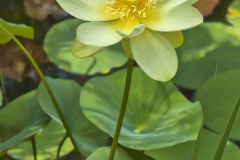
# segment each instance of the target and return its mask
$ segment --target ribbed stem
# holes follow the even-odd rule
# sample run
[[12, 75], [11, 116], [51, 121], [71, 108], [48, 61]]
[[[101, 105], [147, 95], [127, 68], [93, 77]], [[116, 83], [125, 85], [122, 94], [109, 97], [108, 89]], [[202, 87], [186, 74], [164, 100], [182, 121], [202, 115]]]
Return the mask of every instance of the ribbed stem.
[[192, 160], [197, 160], [198, 158], [199, 151], [200, 147], [201, 135], [202, 132], [201, 132], [204, 128], [204, 121], [203, 119], [200, 130], [199, 131], [197, 139], [195, 143], [192, 156]]
[[0, 28], [6, 32], [15, 42], [23, 52], [28, 59], [31, 63], [41, 79], [53, 103], [53, 105], [55, 108], [62, 122], [67, 134], [69, 137], [76, 150], [79, 151], [77, 145], [74, 140], [73, 136], [70, 129], [64, 116], [64, 114], [61, 110], [61, 108], [57, 101], [57, 100], [52, 91], [48, 83], [44, 74], [37, 63], [34, 59], [31, 54], [21, 43], [13, 34], [4, 27], [0, 25]]
[[35, 136], [34, 136], [29, 140], [31, 141], [32, 149], [33, 159], [36, 160], [37, 160], [37, 148], [35, 138]]
[[2, 91], [3, 99], [3, 100], [5, 104], [8, 103], [8, 100], [5, 87], [4, 79], [3, 75], [0, 75], [0, 82]]
[[133, 60], [130, 58], [129, 57], [128, 63], [128, 67], [126, 79], [124, 93], [123, 97], [120, 111], [117, 124], [115, 131], [114, 137], [113, 140], [109, 157], [109, 160], [113, 160], [114, 158], [118, 143], [118, 141], [120, 134], [124, 118], [125, 113], [126, 111], [128, 100], [129, 95], [130, 91], [131, 82], [133, 69], [134, 64], [134, 60]]
[[60, 160], [60, 156], [61, 150], [65, 142], [68, 137], [66, 134], [61, 141], [58, 147], [56, 160]]

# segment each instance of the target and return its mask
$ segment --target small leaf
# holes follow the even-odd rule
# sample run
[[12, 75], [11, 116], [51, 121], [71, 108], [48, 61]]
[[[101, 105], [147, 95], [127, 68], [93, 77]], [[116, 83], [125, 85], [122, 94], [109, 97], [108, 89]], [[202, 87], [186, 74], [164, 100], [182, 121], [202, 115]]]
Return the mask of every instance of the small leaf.
[[3, 27], [13, 34], [15, 36], [20, 36], [26, 38], [33, 39], [34, 37], [34, 32], [33, 28], [25, 25], [20, 25], [12, 23], [10, 23], [0, 18], [0, 44], [4, 44], [11, 40], [11, 37], [1, 28]]
[[227, 17], [228, 21], [236, 27], [240, 27], [240, 1], [236, 0], [234, 1], [233, 1], [229, 7]]
[[[188, 101], [177, 89], [172, 83], [162, 83], [152, 80], [139, 69], [134, 69], [131, 90], [126, 113], [119, 142], [123, 146], [137, 150], [152, 149], [161, 148], [196, 139], [200, 126], [202, 118], [201, 108], [198, 102], [194, 104]], [[109, 135], [113, 136], [120, 108], [124, 87], [124, 83], [126, 74], [126, 70], [123, 70], [106, 77], [94, 78], [87, 82], [82, 91], [80, 99], [81, 106], [86, 117], [93, 123]]]
[[35, 91], [31, 91], [31, 92], [19, 97], [15, 100], [11, 102], [1, 110], [0, 111], [0, 152], [2, 152], [19, 144], [26, 140], [38, 132], [47, 125], [49, 121], [49, 117], [44, 113], [39, 105], [36, 97], [36, 93]]

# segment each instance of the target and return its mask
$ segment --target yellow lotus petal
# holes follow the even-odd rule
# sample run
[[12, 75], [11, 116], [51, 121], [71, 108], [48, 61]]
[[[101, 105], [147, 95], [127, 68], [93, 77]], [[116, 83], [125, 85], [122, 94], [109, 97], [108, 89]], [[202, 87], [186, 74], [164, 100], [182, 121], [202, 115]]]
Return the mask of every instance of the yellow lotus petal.
[[116, 21], [110, 21], [106, 22], [88, 22], [80, 25], [77, 30], [77, 38], [83, 43], [87, 45], [97, 46], [100, 47], [109, 46], [117, 43], [121, 41], [122, 39], [122, 38], [116, 31], [115, 24], [116, 26]]
[[141, 19], [141, 21], [146, 27], [156, 31], [170, 32], [184, 30], [194, 27], [202, 23], [203, 21], [203, 17], [199, 11], [191, 5], [192, 1], [192, 0], [188, 1], [186, 1], [186, 2], [176, 6], [172, 4], [170, 5], [168, 4], [164, 5], [164, 4], [159, 7], [155, 10], [148, 13], [148, 17], [144, 19]]
[[81, 42], [77, 39], [76, 39], [72, 47], [72, 51], [73, 55], [79, 58], [83, 58], [95, 55], [96, 54], [103, 48], [99, 47], [86, 45]]
[[122, 37], [126, 38], [130, 38], [136, 36], [140, 34], [144, 31], [145, 27], [144, 25], [140, 24], [141, 23], [137, 19], [127, 18], [129, 19], [120, 20], [116, 25], [117, 33], [121, 35]]
[[173, 46], [174, 48], [178, 48], [182, 46], [184, 40], [182, 32], [159, 32], [159, 34], [160, 34], [166, 38]]
[[134, 58], [138, 64], [143, 70], [147, 75], [156, 80], [161, 81], [169, 81], [176, 73], [178, 65], [177, 56], [175, 51], [173, 47], [164, 36], [153, 31], [148, 30], [146, 29], [141, 35], [134, 37], [130, 39], [130, 44]]
[[121, 41], [123, 38], [136, 36], [137, 35], [143, 32], [144, 28], [144, 26], [136, 22], [132, 21], [132, 23], [125, 23], [125, 21], [119, 20], [113, 20], [115, 21], [101, 22], [88, 22], [80, 25], [77, 30], [77, 36], [79, 40], [83, 43], [87, 45], [97, 46], [100, 47], [109, 46], [117, 43]]
[[57, 0], [57, 1], [62, 8], [67, 12], [73, 16], [80, 19], [88, 21], [104, 21], [113, 20], [119, 18], [119, 16], [107, 13], [107, 7], [105, 3], [109, 0]]

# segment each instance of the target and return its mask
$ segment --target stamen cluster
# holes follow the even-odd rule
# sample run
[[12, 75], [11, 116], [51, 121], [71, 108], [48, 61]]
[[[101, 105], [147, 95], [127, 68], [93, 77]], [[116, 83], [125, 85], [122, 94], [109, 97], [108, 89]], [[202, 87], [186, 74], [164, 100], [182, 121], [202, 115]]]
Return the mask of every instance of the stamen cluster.
[[146, 18], [147, 16], [147, 12], [150, 10], [154, 9], [160, 4], [160, 0], [109, 0], [106, 2], [107, 8], [107, 13], [111, 13], [114, 15], [119, 15], [121, 20], [128, 18], [133, 18], [131, 19], [140, 18]]

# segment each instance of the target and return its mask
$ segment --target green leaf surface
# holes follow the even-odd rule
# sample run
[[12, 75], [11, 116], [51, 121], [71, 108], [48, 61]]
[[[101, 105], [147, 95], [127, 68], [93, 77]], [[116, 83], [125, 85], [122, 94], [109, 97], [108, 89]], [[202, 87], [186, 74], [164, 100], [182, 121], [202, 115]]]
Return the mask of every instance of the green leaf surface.
[[[56, 25], [50, 30], [45, 38], [44, 43], [44, 49], [47, 54], [50, 61], [54, 63], [64, 70], [73, 73], [90, 75], [98, 73], [108, 73], [111, 69], [115, 67], [119, 67], [125, 64], [127, 60], [127, 57], [119, 44], [109, 47], [104, 48], [95, 55], [87, 58], [76, 58], [72, 52], [73, 46], [75, 42], [76, 36], [76, 30], [79, 25], [83, 22], [77, 19], [70, 19], [72, 20], [67, 20], [60, 23]], [[74, 49], [76, 53], [76, 45]], [[101, 38], [103, 37], [98, 37]]]
[[205, 23], [205, 24], [190, 30], [184, 32], [184, 36], [185, 42], [182, 48], [180, 48], [178, 52], [179, 58], [179, 69], [177, 74], [174, 80], [174, 82], [181, 86], [192, 89], [198, 89], [205, 81], [216, 73], [224, 72], [225, 71], [240, 68], [240, 64], [239, 62], [240, 56], [239, 52], [240, 48], [240, 32], [230, 26], [225, 25], [220, 23]]
[[[42, 132], [39, 132], [35, 137], [37, 152], [37, 156], [38, 160], [53, 160], [56, 158], [58, 147], [61, 141], [64, 137], [66, 133], [62, 125], [54, 121], [51, 121], [47, 127], [42, 130]], [[12, 157], [16, 159], [27, 160], [31, 160], [33, 159], [32, 150], [32, 146], [30, 140], [29, 140], [14, 148], [9, 151], [8, 154]], [[64, 155], [74, 149], [69, 139], [67, 139], [61, 151], [61, 154]]]
[[[107, 135], [102, 132], [86, 119], [82, 112], [79, 102], [79, 99], [81, 90], [81, 86], [75, 82], [70, 80], [52, 79], [48, 78], [48, 82], [63, 112], [68, 125], [73, 135], [75, 141], [76, 141], [80, 151], [86, 156], [88, 155], [101, 146], [105, 145], [107, 142]], [[55, 120], [60, 123], [61, 123], [60, 119], [53, 105], [51, 100], [48, 95], [45, 88], [42, 82], [38, 89], [38, 98], [41, 106], [46, 113]]]
[[[108, 147], [102, 147], [98, 149], [92, 154], [86, 159], [88, 160], [107, 160], [109, 158], [110, 150], [112, 148]], [[114, 160], [133, 160], [125, 151], [120, 148], [117, 148], [115, 155]]]
[[144, 151], [139, 151], [126, 148], [125, 149], [126, 153], [127, 152], [130, 157], [132, 157], [133, 160], [152, 160], [154, 159], [144, 154]]
[[49, 117], [43, 112], [37, 100], [35, 91], [31, 91], [31, 92], [19, 97], [15, 100], [11, 102], [6, 106], [2, 109], [0, 111], [0, 152], [2, 152], [15, 146], [26, 140], [38, 132], [43, 128], [46, 126], [49, 121]]
[[[238, 98], [240, 98], [240, 84], [239, 86], [240, 78], [240, 70], [232, 70], [234, 71], [230, 71], [219, 74], [217, 76], [213, 77], [206, 82], [200, 89], [197, 94], [197, 99], [202, 103], [205, 118], [205, 122], [207, 126], [216, 131], [220, 133], [224, 130], [227, 124], [231, 114], [237, 102]], [[238, 113], [237, 118], [235, 121], [231, 134], [232, 138], [240, 140], [240, 134], [239, 136], [240, 130], [239, 122], [240, 120], [240, 113]]]
[[[144, 153], [152, 157], [156, 160], [192, 160], [192, 154], [195, 143], [195, 141], [192, 141], [176, 145], [172, 147], [165, 148], [156, 150], [147, 151]], [[200, 142], [200, 146], [198, 155], [197, 160], [212, 160], [220, 137], [206, 130], [204, 132], [203, 130], [202, 138]], [[224, 152], [222, 160], [235, 160], [239, 159], [240, 155], [240, 151], [236, 145], [230, 142], [229, 142]]]
[[[192, 104], [180, 93], [172, 83], [161, 83], [153, 80], [144, 74], [141, 70], [136, 68], [134, 70], [132, 83], [128, 105], [119, 142], [120, 144], [129, 148], [140, 150], [149, 149], [154, 149], [173, 145], [195, 139], [199, 130], [202, 118], [201, 108], [199, 103]], [[84, 113], [89, 120], [109, 135], [113, 136], [120, 108], [121, 101], [123, 93], [126, 73], [126, 70], [122, 70], [107, 77], [102, 77], [91, 79], [84, 87], [81, 94], [80, 102]]]
[[11, 23], [6, 21], [1, 18], [0, 17], [0, 44], [4, 44], [11, 40], [11, 38], [1, 27], [3, 27], [13, 34], [15, 36], [20, 36], [26, 38], [33, 39], [34, 37], [34, 32], [33, 28], [22, 24], [17, 24]]

